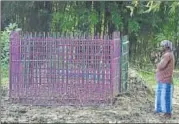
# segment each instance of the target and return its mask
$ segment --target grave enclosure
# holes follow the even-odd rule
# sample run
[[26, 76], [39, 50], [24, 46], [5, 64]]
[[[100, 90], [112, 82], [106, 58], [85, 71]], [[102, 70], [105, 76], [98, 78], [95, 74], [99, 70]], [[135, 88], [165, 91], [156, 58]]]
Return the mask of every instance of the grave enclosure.
[[127, 37], [121, 38], [119, 32], [114, 32], [112, 38], [107, 37], [103, 38], [96, 37], [94, 38], [82, 36], [73, 36], [67, 37], [61, 36], [57, 33], [32, 33], [12, 32], [10, 38], [10, 71], [9, 96], [11, 101], [31, 105], [82, 105], [105, 104], [112, 103], [113, 98], [120, 93], [127, 91], [127, 81], [128, 59], [128, 46]]

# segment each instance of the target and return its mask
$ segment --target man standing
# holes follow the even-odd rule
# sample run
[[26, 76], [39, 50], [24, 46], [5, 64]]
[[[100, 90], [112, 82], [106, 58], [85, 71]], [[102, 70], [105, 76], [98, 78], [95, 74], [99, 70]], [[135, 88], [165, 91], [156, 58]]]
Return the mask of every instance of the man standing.
[[172, 114], [172, 104], [173, 86], [173, 79], [174, 61], [175, 63], [174, 55], [172, 49], [172, 43], [170, 41], [166, 40], [163, 40], [160, 45], [162, 48], [163, 55], [162, 56], [161, 61], [155, 66], [157, 67], [156, 71], [156, 75], [157, 85], [155, 99], [155, 112], [157, 113], [161, 112], [166, 114], [163, 115], [170, 118]]

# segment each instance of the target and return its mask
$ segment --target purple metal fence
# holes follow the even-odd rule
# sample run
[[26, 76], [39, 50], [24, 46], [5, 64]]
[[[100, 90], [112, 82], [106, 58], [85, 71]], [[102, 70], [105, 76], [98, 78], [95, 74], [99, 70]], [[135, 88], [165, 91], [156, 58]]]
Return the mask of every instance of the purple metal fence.
[[119, 32], [115, 32], [112, 39], [106, 38], [103, 39], [99, 38], [91, 39], [93, 38], [77, 37], [73, 37], [69, 38], [61, 37], [56, 33], [50, 34], [50, 33], [42, 35], [42, 33], [37, 34], [35, 33], [26, 33], [12, 32], [10, 39], [10, 93], [9, 91], [10, 99], [14, 102], [18, 102], [26, 104], [43, 105], [88, 105], [106, 103], [111, 103], [113, 98], [119, 92], [120, 74], [120, 37]]

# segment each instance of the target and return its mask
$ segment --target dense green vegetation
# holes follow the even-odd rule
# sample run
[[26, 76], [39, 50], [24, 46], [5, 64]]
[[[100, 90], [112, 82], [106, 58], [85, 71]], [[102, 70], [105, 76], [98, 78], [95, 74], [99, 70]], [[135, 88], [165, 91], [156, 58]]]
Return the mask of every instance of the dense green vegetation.
[[[103, 37], [106, 34], [110, 35], [116, 30], [121, 32], [121, 35], [129, 35], [130, 47], [129, 51], [130, 57], [130, 61], [134, 64], [149, 64], [150, 62], [149, 56], [151, 51], [153, 51], [157, 45], [161, 40], [168, 39], [172, 41], [175, 45], [176, 50], [175, 53], [176, 58], [178, 58], [179, 54], [179, 2], [175, 1], [171, 2], [167, 1], [142, 1], [135, 0], [131, 1], [66, 1], [2, 1], [1, 37], [1, 41], [2, 51], [1, 58], [4, 70], [3, 69], [4, 74], [3, 76], [7, 75], [8, 61], [9, 49], [8, 51], [9, 39], [9, 31], [16, 29], [18, 27], [24, 31], [35, 32], [59, 32], [66, 33], [70, 32], [81, 33], [87, 33], [93, 36], [98, 34]], [[11, 23], [14, 25], [9, 25]]]

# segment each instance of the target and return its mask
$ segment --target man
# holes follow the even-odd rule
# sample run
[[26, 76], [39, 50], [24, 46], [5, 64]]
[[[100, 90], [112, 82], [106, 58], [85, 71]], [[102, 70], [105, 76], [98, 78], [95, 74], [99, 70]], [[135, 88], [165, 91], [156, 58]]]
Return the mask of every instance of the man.
[[157, 84], [155, 100], [155, 112], [157, 113], [161, 112], [166, 114], [163, 115], [170, 118], [172, 114], [172, 104], [173, 86], [173, 79], [174, 61], [175, 63], [174, 55], [172, 49], [172, 43], [170, 41], [166, 40], [163, 40], [160, 45], [162, 48], [162, 52], [163, 52], [161, 60], [156, 66], [156, 76]]

